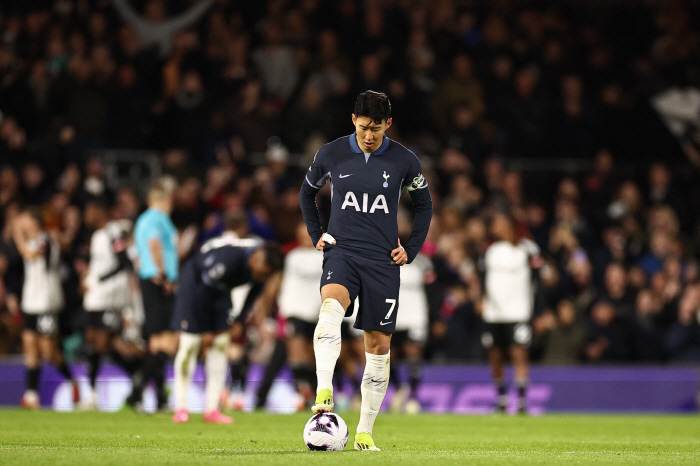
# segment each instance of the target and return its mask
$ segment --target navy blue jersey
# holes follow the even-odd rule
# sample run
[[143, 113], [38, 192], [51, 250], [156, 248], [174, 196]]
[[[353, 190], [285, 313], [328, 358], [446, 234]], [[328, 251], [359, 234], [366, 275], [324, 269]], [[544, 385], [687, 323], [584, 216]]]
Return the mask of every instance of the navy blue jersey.
[[218, 237], [213, 238], [204, 243], [198, 252], [190, 259], [190, 263], [203, 283], [210, 287], [227, 292], [235, 287], [252, 281], [251, 273], [248, 264], [248, 260], [251, 254], [262, 245], [262, 241], [254, 239], [241, 239], [230, 233], [225, 233]]
[[331, 213], [328, 231], [337, 241], [336, 247], [361, 256], [382, 261], [391, 261], [390, 252], [398, 246], [397, 213], [402, 189], [406, 186], [413, 200], [416, 214], [408, 243], [404, 245], [410, 263], [421, 248], [427, 234], [432, 214], [432, 204], [427, 182], [422, 174], [421, 166], [417, 156], [400, 144], [385, 137], [379, 149], [370, 154], [363, 153], [354, 133], [325, 145], [318, 151], [306, 176], [300, 195], [300, 202], [309, 233], [316, 245], [323, 234], [315, 200], [316, 193], [329, 180], [331, 184]]

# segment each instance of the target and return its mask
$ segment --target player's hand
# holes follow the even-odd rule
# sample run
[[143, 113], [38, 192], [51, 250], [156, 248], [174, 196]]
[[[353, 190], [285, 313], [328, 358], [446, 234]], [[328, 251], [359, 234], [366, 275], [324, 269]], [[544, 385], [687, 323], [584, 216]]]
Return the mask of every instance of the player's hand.
[[163, 286], [165, 281], [165, 277], [163, 272], [159, 272], [159, 274], [150, 278], [151, 282], [158, 286]]
[[236, 342], [240, 342], [243, 338], [245, 333], [245, 328], [241, 322], [237, 321], [230, 326], [229, 331], [232, 341]]
[[165, 280], [163, 284], [163, 288], [164, 294], [169, 295], [174, 293], [176, 289], [176, 283], [168, 280]]
[[395, 265], [402, 266], [408, 262], [408, 258], [407, 254], [405, 250], [401, 245], [399, 239], [398, 243], [399, 247], [391, 251], [392, 261], [391, 265]]
[[328, 233], [324, 233], [319, 241], [316, 246], [316, 249], [322, 251], [327, 244], [331, 244], [332, 245], [336, 244], [336, 240], [329, 234]]

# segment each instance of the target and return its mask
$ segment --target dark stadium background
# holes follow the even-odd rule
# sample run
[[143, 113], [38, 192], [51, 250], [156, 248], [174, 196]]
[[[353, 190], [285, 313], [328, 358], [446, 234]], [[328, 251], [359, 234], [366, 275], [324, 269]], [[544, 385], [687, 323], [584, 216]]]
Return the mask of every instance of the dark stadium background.
[[[115, 217], [132, 219], [143, 209], [144, 191], [153, 177], [170, 173], [180, 182], [173, 219], [180, 230], [196, 227], [200, 241], [222, 232], [221, 214], [228, 209], [246, 208], [253, 233], [291, 246], [300, 213], [297, 195], [305, 171], [319, 145], [352, 132], [350, 116], [355, 96], [366, 88], [389, 93], [395, 122], [388, 134], [420, 155], [432, 191], [436, 214], [424, 251], [432, 257], [437, 275], [429, 287], [431, 310], [428, 362], [485, 362], [473, 302], [479, 295], [478, 260], [487, 243], [484, 218], [494, 207], [509, 210], [545, 253], [547, 261], [542, 311], [534, 320], [533, 360], [539, 363], [621, 365], [691, 364], [700, 361], [700, 270], [697, 258], [700, 246], [700, 182], [700, 33], [697, 1], [389, 1], [323, 0], [214, 1], [198, 21], [173, 33], [166, 46], [146, 46], [109, 0], [14, 1], [0, 4], [0, 347], [0, 354], [19, 354], [19, 320], [9, 312], [21, 287], [21, 261], [10, 241], [10, 220], [20, 206], [41, 206], [46, 223], [62, 241], [67, 308], [62, 321], [67, 354], [77, 356], [82, 318], [77, 283], [85, 268], [88, 239], [79, 217], [86, 201], [97, 198], [113, 203]], [[199, 1], [166, 1], [167, 18], [178, 18]], [[145, 1], [128, 1], [140, 15]], [[573, 307], [573, 319], [566, 319], [562, 307]], [[328, 209], [328, 193], [324, 190], [320, 207]]]

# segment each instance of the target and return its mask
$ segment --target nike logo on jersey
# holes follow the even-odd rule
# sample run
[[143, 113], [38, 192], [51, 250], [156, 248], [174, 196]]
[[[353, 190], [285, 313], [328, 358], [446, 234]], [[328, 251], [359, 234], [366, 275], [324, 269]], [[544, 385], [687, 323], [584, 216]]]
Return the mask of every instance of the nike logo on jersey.
[[352, 174], [345, 175], [339, 174], [339, 178], [341, 179], [346, 178], [350, 176], [352, 176]]
[[382, 326], [387, 325], [393, 323], [393, 321], [388, 321], [390, 322], [380, 322], [381, 327]]
[[328, 272], [327, 280], [330, 280], [331, 278], [331, 276], [333, 272], [331, 271]]

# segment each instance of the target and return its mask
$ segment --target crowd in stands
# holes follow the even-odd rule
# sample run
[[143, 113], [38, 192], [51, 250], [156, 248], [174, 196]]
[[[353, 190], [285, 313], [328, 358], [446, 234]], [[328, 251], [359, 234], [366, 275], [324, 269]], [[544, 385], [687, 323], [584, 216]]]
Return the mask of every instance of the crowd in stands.
[[[114, 218], [133, 220], [143, 209], [143, 187], [110, 185], [102, 149], [147, 149], [160, 154], [163, 171], [179, 180], [172, 221], [198, 243], [222, 232], [222, 211], [245, 208], [252, 233], [292, 247], [301, 218], [298, 195], [305, 171], [319, 146], [352, 131], [350, 116], [357, 93], [370, 89], [389, 94], [395, 120], [388, 134], [420, 156], [436, 209], [424, 251], [435, 267], [426, 279], [431, 311], [426, 357], [434, 361], [484, 361], [478, 308], [483, 254], [489, 243], [488, 218], [497, 209], [515, 216], [521, 235], [533, 238], [544, 254], [536, 316], [533, 320], [533, 359], [547, 364], [700, 361], [700, 222], [699, 150], [691, 138], [675, 139], [649, 101], [668, 88], [700, 88], [700, 30], [696, 5], [674, 0], [654, 2], [544, 2], [431, 0], [295, 0], [241, 1], [231, 0], [36, 0], [2, 3], [0, 15], [0, 353], [20, 353], [18, 303], [23, 264], [12, 243], [12, 219], [26, 206], [40, 206], [46, 227], [61, 245], [66, 308], [62, 318], [64, 336], [82, 330], [80, 283], [86, 269], [90, 232], [83, 224], [82, 207], [94, 198], [109, 203]], [[555, 171], [561, 160], [572, 160], [578, 172]], [[329, 192], [325, 187], [318, 201], [328, 211]]]

